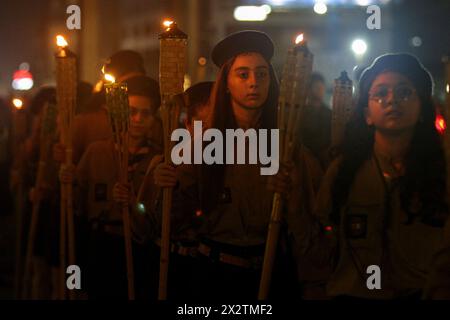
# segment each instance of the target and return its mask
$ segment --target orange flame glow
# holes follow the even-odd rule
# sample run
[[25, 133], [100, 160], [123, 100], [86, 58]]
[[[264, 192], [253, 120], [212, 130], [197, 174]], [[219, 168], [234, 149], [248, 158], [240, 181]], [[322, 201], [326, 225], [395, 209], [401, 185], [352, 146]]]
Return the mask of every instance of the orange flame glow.
[[115, 83], [115, 77], [110, 74], [106, 74], [105, 73], [104, 78], [107, 82], [114, 83]]
[[18, 110], [22, 109], [23, 105], [23, 101], [20, 99], [16, 98], [15, 97], [12, 101], [13, 104], [17, 110]]
[[62, 35], [58, 35], [57, 34], [56, 39], [57, 46], [63, 48], [68, 46], [68, 42], [66, 40]]
[[164, 27], [169, 28], [173, 23], [173, 21], [171, 20], [166, 19], [163, 23]]

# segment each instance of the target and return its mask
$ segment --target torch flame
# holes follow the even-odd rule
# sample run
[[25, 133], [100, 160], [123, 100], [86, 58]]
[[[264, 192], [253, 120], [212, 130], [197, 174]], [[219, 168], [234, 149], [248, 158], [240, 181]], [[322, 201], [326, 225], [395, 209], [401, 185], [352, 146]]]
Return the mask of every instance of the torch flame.
[[446, 93], [450, 93], [450, 84], [447, 84], [446, 87]]
[[57, 35], [56, 38], [57, 46], [63, 48], [68, 46], [68, 44], [64, 37], [61, 35]]
[[304, 41], [304, 34], [302, 33], [300, 34], [296, 37], [295, 43], [296, 45], [303, 41]]
[[173, 23], [173, 21], [171, 20], [165, 20], [163, 23], [163, 25], [167, 28], [169, 28]]
[[16, 109], [19, 110], [23, 107], [23, 101], [20, 99], [16, 98], [12, 100], [12, 102]]
[[104, 77], [105, 80], [111, 83], [115, 83], [115, 77], [110, 74], [105, 74]]

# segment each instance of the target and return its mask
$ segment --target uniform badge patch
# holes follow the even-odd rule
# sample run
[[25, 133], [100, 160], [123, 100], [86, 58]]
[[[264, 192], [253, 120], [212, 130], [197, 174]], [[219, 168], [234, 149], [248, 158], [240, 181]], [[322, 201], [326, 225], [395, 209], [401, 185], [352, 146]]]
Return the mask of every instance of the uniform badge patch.
[[367, 234], [367, 215], [357, 214], [351, 214], [346, 217], [346, 219], [345, 228], [347, 237], [351, 239], [357, 239], [366, 238]]

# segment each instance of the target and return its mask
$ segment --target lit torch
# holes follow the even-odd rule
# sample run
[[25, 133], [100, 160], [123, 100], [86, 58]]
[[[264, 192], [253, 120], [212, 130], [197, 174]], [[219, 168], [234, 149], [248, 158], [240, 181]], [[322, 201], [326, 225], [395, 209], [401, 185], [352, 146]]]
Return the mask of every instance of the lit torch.
[[18, 98], [14, 98], [12, 101], [12, 103], [16, 109], [17, 110], [21, 110], [23, 106], [23, 102], [22, 100]]
[[[181, 31], [173, 21], [166, 20], [163, 24], [166, 29], [163, 33], [159, 35], [160, 43], [160, 67], [159, 72], [160, 76], [161, 110], [161, 116], [163, 124], [164, 142], [164, 158], [166, 163], [171, 164], [171, 152], [173, 144], [170, 138], [173, 130], [177, 128], [180, 110], [179, 105], [174, 102], [174, 97], [178, 94], [183, 93], [183, 87], [186, 65], [187, 35]], [[164, 301], [167, 297], [167, 290], [168, 268], [170, 248], [170, 216], [172, 197], [172, 188], [164, 188], [163, 193], [163, 209], [161, 239], [160, 273], [158, 298]]]
[[[312, 70], [313, 60], [313, 56], [308, 48], [303, 33], [296, 37], [294, 48], [289, 49], [286, 62], [284, 66], [280, 88], [280, 94], [278, 102], [278, 126], [280, 134], [280, 155], [283, 163], [292, 162], [294, 150], [298, 142], [298, 137], [299, 125], [302, 118], [307, 96], [307, 88]], [[268, 298], [269, 289], [280, 229], [282, 206], [281, 194], [275, 192], [273, 200], [271, 216], [269, 224], [262, 272], [258, 296], [258, 299], [265, 300]]]
[[[108, 73], [103, 76], [107, 82], [105, 85], [106, 99], [106, 103], [114, 140], [116, 148], [115, 149], [117, 162], [119, 170], [119, 182], [123, 184], [128, 183], [129, 136], [129, 105], [128, 100], [127, 85], [123, 83], [116, 83], [114, 77]], [[131, 225], [128, 205], [122, 206], [122, 215], [124, 234], [127, 275], [128, 291], [128, 296], [129, 300], [135, 300], [134, 277], [134, 273], [131, 234]]]
[[[61, 126], [60, 129], [60, 141], [66, 148], [65, 163], [61, 166], [72, 166], [73, 149], [72, 144], [72, 126], [76, 104], [77, 72], [77, 56], [67, 48], [68, 44], [66, 40], [63, 36], [59, 35], [55, 38], [58, 50], [55, 56], [56, 60], [57, 99], [58, 111]], [[66, 226], [68, 231], [69, 264], [75, 265], [75, 240], [73, 219], [72, 184], [65, 184], [61, 183], [61, 214], [60, 237], [60, 295], [63, 300], [66, 296], [66, 286], [65, 282], [66, 274]]]
[[335, 84], [333, 92], [331, 131], [331, 147], [332, 159], [336, 156], [337, 149], [341, 145], [344, 135], [345, 127], [350, 118], [353, 111], [353, 85], [346, 72], [342, 71], [339, 78], [335, 79]]
[[11, 101], [13, 108], [13, 113], [12, 111], [13, 118], [13, 122], [12, 135], [14, 138], [14, 149], [13, 153], [16, 154], [19, 152], [17, 149], [21, 142], [26, 138], [27, 134], [27, 115], [24, 109], [24, 103], [22, 99], [18, 98], [13, 98]]

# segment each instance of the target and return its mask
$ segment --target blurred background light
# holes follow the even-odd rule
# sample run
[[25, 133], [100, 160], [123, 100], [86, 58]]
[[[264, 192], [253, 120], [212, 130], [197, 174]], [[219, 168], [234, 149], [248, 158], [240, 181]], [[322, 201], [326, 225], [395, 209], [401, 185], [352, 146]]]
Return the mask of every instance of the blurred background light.
[[262, 5], [261, 7], [265, 12], [267, 15], [271, 13], [272, 9], [271, 9], [270, 5], [264, 4], [266, 5]]
[[285, 4], [287, 2], [284, 0], [270, 0], [270, 3], [273, 5], [277, 6], [281, 6]]
[[23, 91], [30, 90], [33, 86], [34, 84], [32, 74], [27, 70], [18, 70], [14, 72], [13, 77], [12, 86], [14, 90], [19, 90]]
[[32, 79], [28, 79], [24, 78], [25, 79], [17, 79], [13, 80], [12, 85], [13, 89], [15, 90], [19, 90], [24, 91], [29, 90], [33, 87], [34, 83]]
[[261, 6], [240, 6], [235, 8], [234, 12], [234, 16], [235, 20], [240, 21], [262, 21], [266, 20], [268, 14], [267, 13], [267, 7], [268, 6], [265, 5]]
[[414, 36], [411, 40], [412, 45], [415, 47], [420, 47], [422, 44], [422, 39], [420, 37], [416, 36]]
[[360, 6], [367, 6], [371, 4], [371, 1], [369, 0], [356, 0], [356, 4]]
[[14, 98], [12, 101], [13, 104], [16, 109], [20, 110], [23, 106], [23, 102], [22, 100], [18, 98]]
[[24, 62], [19, 65], [19, 70], [23, 70], [28, 71], [30, 70], [30, 64], [26, 62]]
[[353, 51], [356, 55], [363, 55], [367, 50], [367, 45], [365, 41], [361, 39], [355, 39], [352, 43], [351, 47]]
[[204, 57], [200, 57], [198, 60], [198, 64], [201, 66], [205, 66], [207, 62], [207, 59]]
[[314, 6], [314, 12], [321, 15], [326, 13], [327, 11], [327, 5], [323, 2], [316, 2]]

